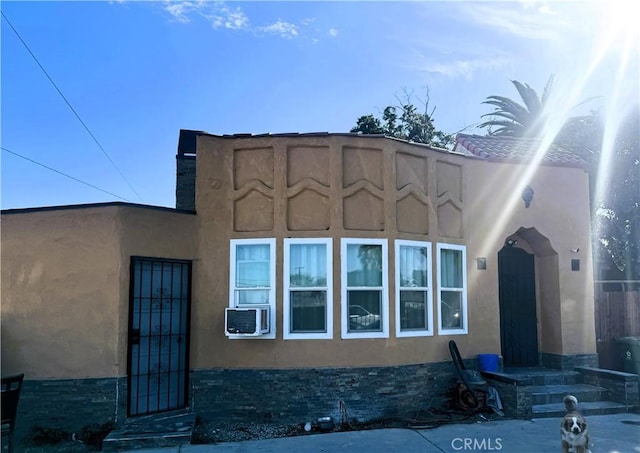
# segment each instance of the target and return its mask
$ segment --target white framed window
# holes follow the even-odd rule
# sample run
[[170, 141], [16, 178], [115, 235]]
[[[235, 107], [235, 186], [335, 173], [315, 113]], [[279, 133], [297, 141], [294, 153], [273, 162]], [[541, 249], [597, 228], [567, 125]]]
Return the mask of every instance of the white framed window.
[[342, 290], [341, 305], [341, 335], [343, 339], [360, 338], [385, 338], [389, 337], [388, 278], [388, 257], [387, 240], [380, 239], [342, 238], [341, 243], [341, 286]]
[[429, 336], [433, 335], [433, 307], [431, 289], [432, 274], [431, 270], [432, 264], [431, 243], [419, 241], [395, 240], [395, 297], [396, 337]]
[[263, 307], [269, 309], [269, 332], [254, 338], [275, 339], [276, 321], [276, 313], [275, 296], [276, 292], [275, 271], [276, 256], [275, 243], [275, 238], [267, 238], [263, 239], [231, 239], [230, 244], [230, 281], [229, 308], [258, 308]]
[[333, 327], [332, 264], [333, 260], [332, 239], [328, 238], [303, 238], [293, 239], [289, 238], [284, 240], [284, 253], [283, 270], [284, 282], [283, 319], [284, 339], [333, 339]]
[[437, 243], [437, 252], [438, 318], [439, 333], [444, 335], [455, 334], [468, 334], [467, 299], [466, 256], [466, 246], [461, 245]]

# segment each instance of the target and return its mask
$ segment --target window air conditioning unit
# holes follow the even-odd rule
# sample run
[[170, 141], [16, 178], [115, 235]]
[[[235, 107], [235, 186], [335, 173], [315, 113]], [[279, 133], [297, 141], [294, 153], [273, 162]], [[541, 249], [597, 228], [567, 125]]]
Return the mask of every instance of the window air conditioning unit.
[[270, 320], [268, 307], [259, 307], [255, 308], [225, 308], [225, 336], [259, 336], [269, 332], [269, 328]]

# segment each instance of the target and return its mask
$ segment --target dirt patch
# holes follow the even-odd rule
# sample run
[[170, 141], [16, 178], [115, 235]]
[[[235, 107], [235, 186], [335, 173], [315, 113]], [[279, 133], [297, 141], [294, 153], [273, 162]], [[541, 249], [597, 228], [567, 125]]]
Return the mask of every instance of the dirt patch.
[[26, 453], [82, 453], [95, 452], [96, 450], [84, 444], [68, 440], [52, 445], [40, 445], [42, 446], [26, 445], [18, 446], [15, 451], [20, 451]]
[[[227, 442], [240, 442], [265, 439], [308, 435], [324, 433], [354, 431], [389, 428], [411, 428], [411, 424], [416, 420], [394, 420], [390, 419], [373, 421], [365, 423], [348, 423], [336, 424], [332, 429], [322, 430], [316, 423], [312, 423], [312, 430], [308, 432], [304, 430], [304, 424], [289, 425], [249, 423], [234, 423], [214, 424], [204, 423], [201, 419], [197, 419], [193, 437], [192, 444], [207, 444]], [[455, 421], [449, 418], [430, 419], [432, 423], [450, 423]], [[427, 423], [423, 417], [422, 422]]]
[[[243, 442], [247, 441], [335, 432], [340, 432], [390, 428], [428, 429], [446, 424], [457, 423], [478, 423], [501, 418], [493, 414], [481, 413], [472, 414], [455, 411], [432, 411], [428, 410], [419, 412], [409, 420], [386, 419], [362, 423], [355, 422], [343, 423], [338, 420], [332, 429], [324, 431], [314, 422], [310, 432], [305, 431], [304, 424], [289, 425], [270, 423], [207, 423], [197, 416], [191, 444], [211, 444], [229, 442]], [[89, 425], [76, 435], [76, 441], [72, 440], [72, 434], [55, 430], [41, 430], [35, 432], [40, 440], [40, 445], [34, 445], [32, 434], [28, 445], [21, 446], [15, 450], [27, 453], [86, 453], [98, 451], [102, 440], [113, 426], [103, 425]]]
[[32, 452], [55, 453], [69, 452], [72, 453], [80, 453], [100, 451], [102, 446], [102, 441], [106, 436], [114, 427], [113, 423], [109, 422], [102, 424], [94, 424], [83, 426], [79, 432], [74, 434], [62, 429], [56, 428], [50, 428], [38, 425], [34, 425], [19, 447], [14, 450], [28, 453]]

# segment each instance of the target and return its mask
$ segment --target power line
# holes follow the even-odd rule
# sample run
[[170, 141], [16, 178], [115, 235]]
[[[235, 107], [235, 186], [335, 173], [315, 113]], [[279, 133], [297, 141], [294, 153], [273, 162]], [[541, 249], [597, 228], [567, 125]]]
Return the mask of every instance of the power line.
[[113, 193], [91, 184], [72, 176], [60, 171], [41, 163], [20, 154], [10, 150], [4, 147], [0, 147], [4, 151], [16, 156], [47, 169], [64, 176], [73, 180], [81, 183], [92, 188], [115, 197], [122, 200], [129, 202], [127, 199], [117, 195]]
[[82, 125], [105, 156], [130, 188], [141, 201], [142, 199], [140, 196], [100, 143], [64, 95], [39, 61], [26, 43], [4, 13], [5, 12], [0, 11], [1, 15], [5, 20], [31, 56], [46, 76], [53, 86]]

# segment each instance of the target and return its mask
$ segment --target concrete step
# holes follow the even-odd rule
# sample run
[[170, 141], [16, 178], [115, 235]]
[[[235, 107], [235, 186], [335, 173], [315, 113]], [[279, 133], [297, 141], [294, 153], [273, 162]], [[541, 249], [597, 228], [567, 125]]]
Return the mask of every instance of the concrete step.
[[532, 380], [534, 386], [555, 385], [567, 385], [578, 384], [583, 382], [582, 374], [576, 371], [563, 371], [540, 367], [506, 367], [503, 372], [518, 378], [528, 378]]
[[606, 389], [601, 387], [585, 384], [563, 384], [561, 385], [556, 385], [532, 386], [532, 405], [537, 405], [555, 403], [563, 403], [563, 398], [567, 395], [574, 395], [580, 403], [585, 402], [601, 401], [606, 396]]
[[190, 443], [195, 425], [195, 414], [182, 411], [131, 418], [125, 421], [122, 426], [114, 430], [103, 440], [102, 451], [109, 452], [115, 452], [148, 448], [173, 447], [184, 445]]
[[[609, 401], [597, 401], [593, 402], [587, 402], [579, 403], [578, 406], [579, 411], [585, 416], [594, 415], [604, 415], [609, 414], [624, 413], [628, 412], [626, 405], [620, 403]], [[533, 418], [549, 418], [556, 417], [560, 418], [565, 415], [566, 411], [563, 403], [550, 403], [548, 404], [533, 405]]]

